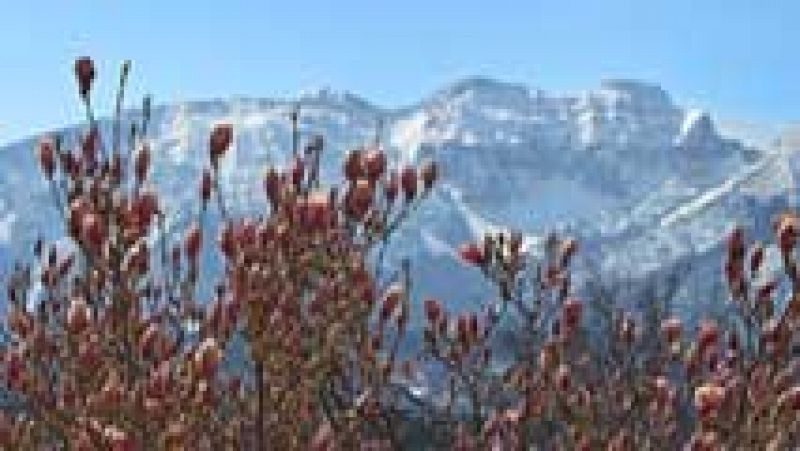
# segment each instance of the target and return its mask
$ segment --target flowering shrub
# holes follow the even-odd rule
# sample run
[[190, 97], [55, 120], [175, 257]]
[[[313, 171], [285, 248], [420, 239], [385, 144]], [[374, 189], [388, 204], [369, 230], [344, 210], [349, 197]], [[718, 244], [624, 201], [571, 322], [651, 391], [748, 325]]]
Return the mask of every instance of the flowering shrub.
[[[269, 209], [257, 217], [232, 217], [221, 195], [219, 169], [236, 132], [229, 124], [216, 124], [207, 139], [208, 167], [198, 175], [199, 217], [176, 235], [165, 233], [166, 212], [149, 178], [151, 157], [148, 142], [149, 102], [145, 102], [143, 118], [123, 141], [120, 113], [130, 65], [123, 64], [111, 139], [103, 135], [90, 104], [95, 72], [92, 60], [83, 57], [74, 64], [79, 95], [87, 110], [87, 128], [73, 149], [59, 137], [44, 137], [35, 150], [72, 246], [35, 242], [29, 262], [17, 265], [7, 284], [7, 342], [3, 344], [2, 375], [7, 402], [0, 411], [0, 444], [11, 449], [397, 449], [416, 446], [452, 449], [515, 449], [532, 445], [549, 449], [788, 449], [800, 446], [800, 364], [797, 359], [800, 279], [795, 252], [800, 219], [788, 213], [775, 221], [775, 235], [784, 270], [782, 278], [764, 282], [765, 246], [749, 244], [738, 227], [729, 235], [723, 271], [731, 295], [724, 317], [703, 319], [693, 331], [672, 311], [642, 316], [596, 298], [578, 298], [572, 290], [569, 266], [579, 247], [574, 240], [550, 236], [539, 260], [530, 255], [519, 233], [494, 233], [457, 248], [463, 264], [496, 287], [497, 298], [473, 311], [451, 312], [440, 299], [411, 299], [407, 264], [386, 281], [369, 263], [370, 254], [380, 256], [393, 231], [420, 205], [438, 180], [435, 163], [392, 168], [378, 143], [347, 153], [342, 164], [343, 183], [324, 187], [318, 175], [323, 138], [300, 143], [295, 129], [291, 158], [283, 168], [268, 167], [262, 179]], [[224, 265], [210, 300], [200, 302], [199, 282], [205, 234], [213, 234]], [[399, 344], [408, 333], [412, 308], [423, 312], [421, 347], [402, 353]], [[223, 365], [224, 356], [240, 342], [246, 350], [243, 365]], [[203, 217], [216, 205], [223, 220], [215, 231]], [[503, 330], [512, 329], [513, 342], [502, 341]]]

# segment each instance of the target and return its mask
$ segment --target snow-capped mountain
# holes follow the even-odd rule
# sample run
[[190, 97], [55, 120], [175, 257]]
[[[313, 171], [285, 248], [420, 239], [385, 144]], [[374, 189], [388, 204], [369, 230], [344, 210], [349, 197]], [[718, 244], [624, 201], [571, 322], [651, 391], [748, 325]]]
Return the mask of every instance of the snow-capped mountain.
[[[756, 147], [720, 134], [708, 113], [680, 108], [660, 86], [626, 80], [605, 81], [596, 89], [572, 95], [556, 95], [541, 90], [475, 77], [451, 85], [413, 105], [402, 109], [381, 109], [354, 95], [327, 89], [305, 93], [293, 100], [234, 99], [163, 106], [154, 111], [152, 132], [153, 180], [163, 194], [167, 210], [179, 222], [191, 219], [196, 201], [196, 181], [207, 160], [207, 134], [215, 122], [226, 121], [235, 125], [235, 142], [221, 167], [229, 208], [235, 212], [254, 212], [265, 207], [261, 178], [266, 166], [283, 164], [290, 153], [291, 133], [288, 115], [296, 103], [300, 106], [300, 129], [303, 139], [317, 133], [325, 137], [322, 176], [334, 182], [344, 151], [374, 140], [377, 124], [382, 121], [381, 138], [392, 162], [398, 164], [432, 157], [440, 164], [442, 179], [429, 200], [396, 235], [387, 255], [389, 264], [409, 256], [417, 291], [455, 303], [483, 300], [491, 293], [472, 268], [463, 267], [454, 257], [454, 247], [492, 227], [519, 229], [534, 244], [547, 232], [556, 229], [580, 238], [583, 258], [604, 273], [640, 277], [691, 256], [713, 253], [733, 222], [762, 230], [776, 210], [795, 204], [798, 161], [792, 143]], [[61, 236], [58, 215], [34, 161], [34, 138], [0, 149], [0, 260], [5, 267], [31, 244], [39, 232], [50, 238]], [[76, 135], [77, 128], [62, 131], [67, 137]]]

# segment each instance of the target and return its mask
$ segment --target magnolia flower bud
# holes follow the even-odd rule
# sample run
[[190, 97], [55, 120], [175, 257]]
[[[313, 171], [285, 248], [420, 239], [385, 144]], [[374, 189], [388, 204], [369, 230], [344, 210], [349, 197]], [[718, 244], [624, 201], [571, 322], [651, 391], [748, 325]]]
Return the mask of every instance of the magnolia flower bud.
[[194, 362], [197, 370], [206, 378], [213, 376], [222, 358], [222, 353], [215, 338], [209, 337], [202, 341], [196, 351], [194, 357]]
[[47, 138], [40, 141], [38, 145], [38, 153], [40, 165], [45, 176], [48, 180], [51, 180], [55, 169], [55, 156], [54, 145], [51, 139]]
[[209, 149], [211, 162], [213, 167], [217, 167], [219, 158], [221, 158], [228, 149], [231, 143], [233, 132], [231, 124], [218, 124], [213, 129], [209, 138]]
[[422, 180], [424, 189], [427, 191], [431, 189], [436, 180], [438, 176], [438, 169], [436, 163], [433, 161], [426, 161], [423, 165], [421, 169], [420, 176]]
[[682, 326], [680, 319], [676, 318], [670, 318], [663, 321], [661, 325], [661, 331], [666, 341], [671, 344], [675, 342], [680, 338]]
[[354, 181], [362, 176], [364, 172], [363, 164], [362, 163], [363, 151], [359, 149], [348, 151], [344, 164], [344, 173], [347, 180]]
[[571, 372], [569, 366], [565, 364], [560, 364], [556, 371], [555, 381], [556, 386], [559, 391], [563, 393], [569, 390], [571, 386]]
[[200, 228], [197, 224], [193, 224], [188, 231], [186, 236], [184, 245], [185, 253], [189, 262], [193, 263], [197, 262], [202, 242], [202, 232]]
[[80, 334], [88, 327], [90, 320], [90, 312], [85, 300], [81, 297], [74, 297], [71, 301], [67, 311], [67, 329], [73, 334]]
[[349, 193], [350, 206], [353, 214], [359, 218], [363, 217], [373, 203], [373, 187], [367, 179], [359, 179], [352, 184]]
[[363, 158], [363, 165], [367, 178], [374, 182], [382, 176], [386, 168], [386, 157], [383, 151], [377, 148], [373, 148], [366, 152]]
[[726, 392], [724, 388], [714, 383], [706, 383], [695, 389], [694, 398], [694, 403], [698, 414], [702, 420], [707, 420], [712, 418], [716, 415], [719, 408], [723, 402], [726, 395]]
[[405, 195], [407, 201], [411, 200], [415, 197], [417, 190], [417, 173], [415, 168], [411, 166], [406, 166], [401, 170], [400, 177], [400, 184], [403, 191]]
[[139, 150], [136, 155], [134, 166], [134, 171], [137, 183], [142, 183], [146, 179], [149, 168], [150, 162], [150, 153], [149, 146], [145, 144]]
[[328, 193], [323, 191], [319, 191], [310, 194], [307, 200], [307, 217], [308, 223], [312, 228], [316, 230], [324, 228], [330, 221], [332, 210], [330, 205], [330, 201]]
[[475, 266], [481, 266], [485, 263], [485, 258], [484, 254], [482, 250], [477, 244], [471, 243], [465, 243], [460, 245], [458, 251], [460, 259], [465, 262]]
[[441, 307], [438, 301], [434, 299], [426, 299], [423, 304], [424, 304], [425, 315], [428, 322], [433, 325], [437, 324], [441, 317]]
[[751, 252], [750, 261], [750, 269], [752, 272], [756, 272], [759, 270], [764, 259], [764, 247], [759, 243], [754, 244]]
[[397, 196], [399, 188], [399, 178], [396, 172], [392, 171], [389, 175], [385, 183], [384, 188], [385, 197], [389, 203], [393, 202]]
[[92, 126], [84, 136], [81, 145], [83, 162], [87, 170], [93, 171], [97, 163], [97, 150], [99, 142], [99, 132], [96, 126]]
[[794, 248], [796, 242], [798, 230], [798, 218], [791, 214], [782, 214], [778, 219], [776, 223], [776, 231], [778, 238], [778, 244], [779, 248], [783, 254], [786, 254]]
[[715, 323], [708, 321], [703, 321], [700, 325], [698, 335], [698, 346], [701, 351], [706, 349], [716, 344], [719, 337], [719, 331]]
[[88, 57], [82, 57], [75, 60], [74, 70], [79, 89], [80, 95], [85, 98], [88, 96], [90, 90], [95, 77], [95, 68], [92, 59]]
[[397, 284], [393, 284], [387, 291], [384, 297], [380, 314], [380, 319], [383, 321], [387, 320], [395, 311], [401, 300], [404, 294], [403, 288]]
[[279, 173], [271, 166], [267, 171], [264, 178], [264, 187], [267, 197], [270, 202], [274, 204], [277, 202], [281, 187], [281, 178]]
[[784, 410], [788, 409], [796, 412], [800, 410], [800, 386], [794, 386], [781, 393], [778, 399], [777, 403], [780, 410]]
[[743, 257], [745, 252], [744, 233], [742, 229], [737, 226], [732, 230], [728, 236], [727, 241], [727, 245], [728, 253], [729, 257], [733, 260], [739, 260]]
[[305, 163], [303, 159], [299, 156], [294, 156], [290, 168], [290, 172], [293, 184], [297, 186], [301, 183], [305, 176]]
[[582, 312], [582, 306], [581, 302], [574, 298], [565, 299], [562, 309], [562, 316], [565, 327], [571, 330], [580, 323]]
[[204, 168], [201, 178], [199, 191], [202, 204], [204, 210], [211, 196], [212, 186], [212, 180], [210, 171]]

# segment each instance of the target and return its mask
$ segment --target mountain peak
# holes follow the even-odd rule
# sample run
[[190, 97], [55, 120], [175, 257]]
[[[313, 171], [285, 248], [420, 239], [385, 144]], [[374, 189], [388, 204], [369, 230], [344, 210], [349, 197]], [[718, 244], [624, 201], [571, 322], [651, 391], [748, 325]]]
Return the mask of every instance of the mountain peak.
[[486, 76], [471, 76], [460, 79], [446, 86], [437, 92], [440, 96], [448, 97], [461, 95], [468, 91], [485, 92], [499, 92], [506, 93], [528, 97], [529, 93], [529, 88], [523, 84], [500, 81]]
[[668, 93], [658, 84], [632, 79], [608, 79], [602, 81], [600, 87], [601, 92], [609, 92], [618, 95], [622, 95], [634, 102], [643, 102], [668, 106], [673, 106], [672, 100]]

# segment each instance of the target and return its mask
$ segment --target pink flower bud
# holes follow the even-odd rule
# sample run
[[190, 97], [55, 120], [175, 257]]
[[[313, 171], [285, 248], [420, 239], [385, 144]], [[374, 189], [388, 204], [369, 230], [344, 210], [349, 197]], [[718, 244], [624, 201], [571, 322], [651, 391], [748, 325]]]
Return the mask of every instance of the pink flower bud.
[[211, 163], [215, 169], [218, 165], [218, 161], [228, 149], [232, 141], [233, 130], [231, 124], [218, 124], [213, 129], [209, 138], [209, 148]]
[[145, 143], [138, 152], [135, 159], [134, 168], [135, 175], [137, 183], [142, 183], [146, 179], [149, 168], [150, 162], [150, 153], [149, 146]]
[[92, 59], [88, 57], [80, 57], [75, 62], [74, 69], [77, 82], [78, 82], [79, 90], [81, 97], [87, 97], [95, 77], [95, 68]]
[[38, 147], [38, 153], [40, 165], [45, 176], [48, 180], [52, 179], [55, 166], [55, 154], [53, 142], [48, 138], [40, 141]]

